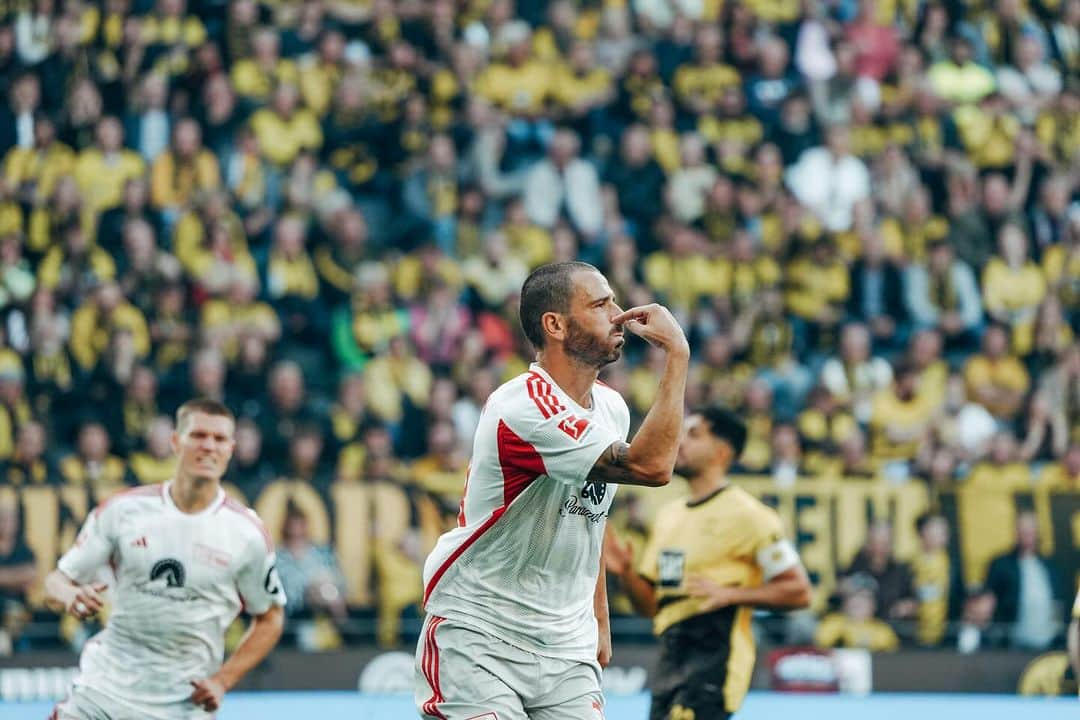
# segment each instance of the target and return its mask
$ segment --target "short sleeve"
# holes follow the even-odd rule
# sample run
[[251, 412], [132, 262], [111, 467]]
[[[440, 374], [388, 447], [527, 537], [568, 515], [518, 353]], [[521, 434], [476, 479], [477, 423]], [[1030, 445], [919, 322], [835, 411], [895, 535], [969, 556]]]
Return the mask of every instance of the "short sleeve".
[[265, 613], [273, 606], [285, 606], [286, 596], [276, 566], [276, 554], [265, 546], [261, 541], [252, 544], [252, 548], [247, 554], [246, 561], [237, 578], [237, 587], [243, 601], [245, 611], [250, 615], [256, 616]]
[[770, 508], [762, 513], [759, 522], [754, 526], [758, 529], [753, 541], [752, 547], [756, 564], [761, 568], [764, 580], [768, 581], [786, 571], [801, 564], [798, 553], [790, 540], [784, 537], [782, 525], [778, 516]]
[[603, 452], [614, 443], [621, 440], [615, 430], [606, 428], [589, 419], [579, 418], [567, 411], [535, 426], [525, 439], [542, 459], [546, 475], [559, 482], [571, 485], [581, 484]]
[[91, 513], [84, 523], [73, 545], [59, 560], [58, 569], [74, 582], [81, 584], [89, 583], [96, 579], [98, 571], [107, 564], [114, 551], [114, 542], [109, 530], [111, 513], [103, 507]]

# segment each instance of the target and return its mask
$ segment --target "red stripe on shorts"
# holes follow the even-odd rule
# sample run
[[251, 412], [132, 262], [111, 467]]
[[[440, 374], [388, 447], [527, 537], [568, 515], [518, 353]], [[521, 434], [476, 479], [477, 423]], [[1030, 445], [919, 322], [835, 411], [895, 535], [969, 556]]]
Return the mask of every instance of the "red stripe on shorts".
[[436, 643], [435, 632], [438, 626], [445, 618], [433, 616], [427, 628], [425, 639], [425, 647], [421, 662], [422, 670], [427, 681], [433, 692], [432, 697], [422, 705], [422, 711], [427, 715], [443, 720], [447, 720], [438, 708], [438, 704], [444, 701], [439, 680], [439, 651]]

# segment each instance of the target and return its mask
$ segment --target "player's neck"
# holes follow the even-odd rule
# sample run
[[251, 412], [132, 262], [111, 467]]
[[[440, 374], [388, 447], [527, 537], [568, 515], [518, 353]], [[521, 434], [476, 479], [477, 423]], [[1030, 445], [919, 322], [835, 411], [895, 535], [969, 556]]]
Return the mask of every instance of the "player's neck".
[[546, 351], [539, 354], [537, 362], [560, 388], [564, 392], [581, 407], [591, 409], [592, 403], [592, 391], [599, 374], [599, 368], [582, 366], [562, 353], [553, 351]]
[[726, 473], [726, 467], [720, 466], [714, 466], [687, 480], [690, 491], [689, 501], [692, 503], [703, 499], [723, 488], [728, 484]]
[[220, 487], [219, 483], [209, 478], [188, 476], [178, 473], [170, 486], [170, 495], [177, 509], [186, 514], [196, 514], [208, 508], [216, 499]]

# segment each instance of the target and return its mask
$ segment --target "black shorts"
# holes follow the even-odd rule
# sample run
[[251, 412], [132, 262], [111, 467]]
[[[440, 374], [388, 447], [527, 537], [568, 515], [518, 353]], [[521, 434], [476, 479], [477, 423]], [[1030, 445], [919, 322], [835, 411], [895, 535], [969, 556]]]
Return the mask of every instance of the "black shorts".
[[698, 685], [687, 685], [665, 693], [653, 695], [650, 710], [650, 720], [728, 720], [732, 715], [726, 710], [721, 686], [710, 683], [703, 683]]
[[651, 684], [652, 696], [650, 720], [727, 720], [732, 714], [725, 705], [724, 691], [726, 671], [730, 656], [730, 632], [736, 609], [732, 607], [692, 618], [676, 624], [663, 633], [660, 638], [661, 653], [655, 676]]

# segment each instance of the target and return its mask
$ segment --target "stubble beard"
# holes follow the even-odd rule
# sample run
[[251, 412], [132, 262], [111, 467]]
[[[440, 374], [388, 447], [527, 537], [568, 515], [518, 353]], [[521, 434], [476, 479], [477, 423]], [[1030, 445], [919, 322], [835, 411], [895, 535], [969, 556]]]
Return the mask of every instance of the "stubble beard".
[[568, 332], [564, 347], [566, 355], [580, 364], [592, 368], [599, 369], [618, 360], [621, 356], [621, 348], [607, 349], [602, 343], [582, 329], [574, 320], [570, 319], [568, 323]]

